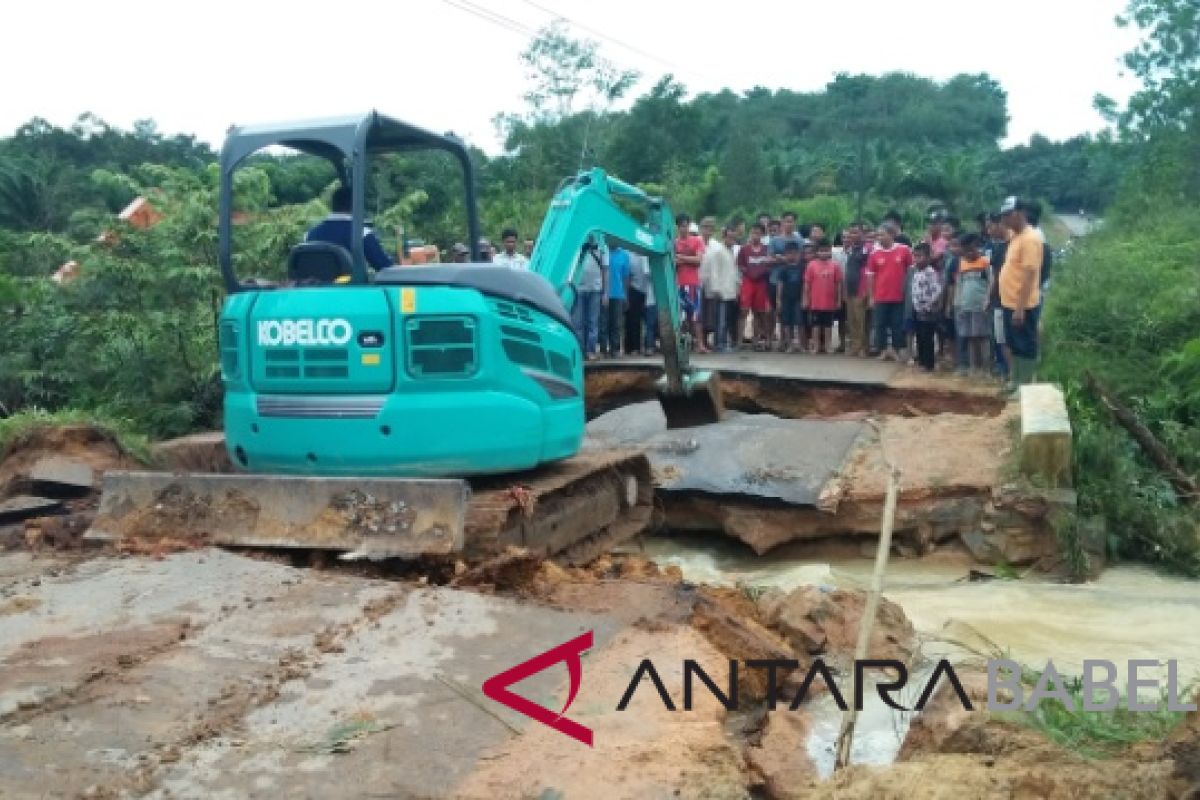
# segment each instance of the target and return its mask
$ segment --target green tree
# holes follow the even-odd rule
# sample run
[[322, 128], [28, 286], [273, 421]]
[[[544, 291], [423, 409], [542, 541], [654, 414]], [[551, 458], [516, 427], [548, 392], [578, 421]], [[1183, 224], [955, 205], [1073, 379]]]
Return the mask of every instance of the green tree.
[[771, 177], [763, 156], [762, 143], [745, 119], [734, 122], [734, 128], [720, 166], [720, 190], [718, 196], [721, 205], [726, 208], [737, 208], [753, 206], [771, 195]]
[[1126, 195], [1126, 204], [1140, 209], [1159, 203], [1170, 205], [1200, 200], [1200, 3], [1195, 0], [1130, 0], [1125, 13], [1116, 22], [1123, 27], [1135, 26], [1143, 32], [1144, 38], [1136, 48], [1125, 56], [1124, 63], [1142, 82], [1142, 88], [1133, 94], [1125, 108], [1119, 109], [1112, 99], [1102, 96], [1096, 98], [1096, 106], [1118, 125], [1123, 139], [1139, 144], [1142, 157], [1137, 178]]
[[[686, 88], [668, 74], [658, 81], [647, 94], [638, 99], [624, 118], [614, 136], [608, 161], [613, 172], [632, 182], [663, 182], [668, 163], [681, 162], [683, 167], [691, 167], [701, 160], [699, 131], [700, 113], [693, 105], [685, 104]], [[696, 176], [703, 174], [703, 170], [697, 169]]]

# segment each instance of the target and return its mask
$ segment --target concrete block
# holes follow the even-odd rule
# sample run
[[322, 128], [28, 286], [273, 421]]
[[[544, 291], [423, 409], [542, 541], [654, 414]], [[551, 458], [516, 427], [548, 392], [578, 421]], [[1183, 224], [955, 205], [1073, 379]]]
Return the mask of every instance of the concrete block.
[[38, 460], [29, 471], [29, 480], [41, 491], [56, 496], [73, 496], [85, 494], [95, 487], [95, 473], [90, 465], [82, 461], [62, 456], [53, 455], [44, 457]]
[[1022, 386], [1020, 392], [1021, 436], [1020, 448], [1022, 473], [1039, 484], [1049, 487], [1066, 487], [1072, 485], [1071, 467], [1072, 431], [1062, 391], [1054, 384], [1032, 384]]
[[153, 448], [153, 456], [156, 463], [167, 469], [191, 472], [216, 473], [233, 473], [234, 469], [226, 448], [224, 434], [220, 431], [199, 433], [158, 443]]
[[979, 530], [968, 531], [961, 536], [962, 541], [978, 561], [985, 564], [997, 564], [1002, 562], [1016, 566], [1027, 565], [1057, 553], [1057, 541], [1052, 531], [1044, 527], [1011, 527], [988, 533]]
[[58, 500], [40, 497], [19, 495], [0, 502], [0, 524], [6, 524], [58, 512], [63, 504]]

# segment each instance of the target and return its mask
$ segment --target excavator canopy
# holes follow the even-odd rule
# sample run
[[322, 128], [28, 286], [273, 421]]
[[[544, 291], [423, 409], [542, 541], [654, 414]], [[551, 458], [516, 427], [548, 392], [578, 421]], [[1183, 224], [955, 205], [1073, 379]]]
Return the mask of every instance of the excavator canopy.
[[220, 172], [218, 259], [226, 289], [230, 293], [260, 288], [258, 284], [243, 284], [234, 272], [232, 255], [233, 175], [246, 158], [266, 148], [283, 147], [328, 160], [333, 166], [343, 184], [352, 187], [352, 283], [367, 283], [363, 241], [365, 221], [367, 172], [370, 156], [381, 153], [441, 150], [454, 157], [462, 169], [467, 228], [474, 261], [480, 260], [478, 249], [480, 229], [477, 211], [474, 169], [465, 143], [453, 134], [437, 134], [371, 111], [367, 114], [229, 127], [221, 153]]

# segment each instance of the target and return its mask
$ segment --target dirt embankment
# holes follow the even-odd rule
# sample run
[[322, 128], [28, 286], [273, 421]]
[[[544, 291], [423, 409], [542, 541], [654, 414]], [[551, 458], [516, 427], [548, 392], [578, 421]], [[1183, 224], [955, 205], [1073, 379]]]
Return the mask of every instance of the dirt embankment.
[[966, 797], [993, 800], [1060, 798], [1076, 800], [1106, 800], [1117, 797], [1132, 800], [1167, 800], [1200, 797], [1200, 714], [1193, 712], [1164, 742], [1135, 745], [1114, 752], [1105, 758], [1088, 758], [1064, 749], [1033, 729], [991, 717], [982, 708], [987, 696], [986, 675], [963, 673], [963, 684], [977, 711], [965, 712], [948, 684], [942, 684], [925, 710], [914, 720], [895, 763], [885, 767], [853, 766], [805, 792], [804, 797], [834, 800], [898, 800], [916, 798], [955, 800]]
[[[636, 557], [601, 558], [588, 569], [563, 569], [546, 562], [512, 590], [530, 599], [566, 608], [618, 614], [632, 626], [615, 647], [587, 664], [589, 682], [597, 676], [605, 697], [619, 697], [639, 660], [652, 657], [677, 708], [683, 708], [681, 671], [668, 654], [688, 653], [725, 691], [726, 660], [779, 659], [795, 661], [795, 669], [780, 671], [776, 711], [765, 710], [766, 677], [750, 669], [739, 673], [740, 712], [727, 712], [703, 691], [691, 716], [665, 711], [647, 682], [635, 699], [638, 715], [605, 714], [597, 726], [597, 746], [591, 753], [556, 756], [555, 736], [538, 734], [519, 746], [515, 741], [486, 757], [463, 789], [463, 797], [481, 797], [548, 784], [582, 797], [650, 797], [663, 784], [678, 787], [681, 796], [737, 796], [746, 790], [768, 798], [947, 798], [1179, 798], [1200, 796], [1200, 781], [1200, 715], [1194, 713], [1166, 742], [1127, 748], [1101, 760], [1088, 759], [1060, 747], [1032, 729], [990, 717], [983, 710], [987, 691], [983, 674], [963, 673], [964, 683], [977, 711], [965, 712], [945, 681], [925, 711], [914, 719], [895, 764], [882, 767], [857, 765], [822, 781], [807, 754], [812, 725], [804, 704], [789, 711], [791, 697], [808, 667], [818, 658], [837, 669], [851, 659], [865, 596], [860, 592], [823, 592], [812, 587], [753, 598], [737, 590], [718, 590], [681, 583], [676, 568], [660, 569]], [[868, 657], [913, 662], [913, 629], [900, 607], [884, 599]], [[824, 691], [816, 680], [809, 695]]]
[[0, 550], [21, 546], [35, 550], [49, 548], [69, 550], [78, 548], [82, 536], [92, 522], [98, 501], [101, 476], [106, 470], [135, 468], [136, 460], [124, 450], [114, 436], [96, 427], [85, 425], [47, 426], [34, 427], [9, 442], [0, 455], [0, 517]]
[[135, 462], [111, 434], [89, 425], [67, 425], [63, 426], [38, 426], [17, 437], [0, 452], [0, 494], [8, 493], [27, 481], [32, 470], [43, 459], [57, 457], [79, 462], [88, 466], [97, 473], [110, 469], [126, 469], [135, 467]]
[[[747, 373], [721, 375], [721, 392], [725, 407], [748, 413], [766, 413], [785, 418], [848, 419], [870, 414], [892, 416], [917, 417], [947, 413], [985, 417], [999, 415], [1007, 405], [990, 386], [962, 381], [936, 381], [902, 371], [888, 386], [866, 385], [832, 385], [827, 382], [754, 375]], [[589, 416], [596, 416], [621, 406], [656, 398], [654, 384], [659, 371], [644, 366], [625, 369], [590, 370], [585, 377]]]

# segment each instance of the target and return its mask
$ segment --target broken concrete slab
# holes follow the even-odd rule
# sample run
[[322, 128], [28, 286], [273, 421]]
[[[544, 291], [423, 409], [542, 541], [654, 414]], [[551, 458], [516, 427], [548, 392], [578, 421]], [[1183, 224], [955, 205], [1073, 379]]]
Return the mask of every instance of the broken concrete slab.
[[1020, 388], [1021, 440], [1020, 448], [1022, 473], [1041, 485], [1052, 487], [1068, 487], [1072, 485], [1072, 430], [1062, 390], [1054, 384], [1030, 384]]
[[28, 473], [28, 479], [38, 491], [58, 497], [73, 497], [85, 495], [95, 487], [95, 473], [91, 465], [77, 459], [56, 455], [49, 455], [41, 458], [33, 464]]
[[644, 446], [654, 469], [656, 483], [662, 492], [691, 492], [721, 496], [738, 495], [802, 506], [815, 506], [830, 479], [838, 473], [865, 426], [859, 422], [831, 422], [815, 420], [789, 420], [767, 415], [748, 415], [731, 412], [718, 424], [668, 431], [665, 418], [657, 401], [629, 405], [600, 416], [587, 425], [588, 447]]
[[18, 522], [23, 520], [59, 512], [62, 508], [62, 501], [55, 499], [26, 495], [19, 495], [0, 501], [0, 525]]
[[977, 526], [962, 532], [961, 539], [978, 561], [987, 564], [1029, 565], [1054, 555], [1059, 551], [1056, 528], [1063, 515], [1074, 515], [1078, 498], [1074, 491], [1066, 489], [1040, 489], [1024, 485], [1010, 484], [995, 488]]
[[445, 479], [410, 479], [322, 477], [244, 474], [185, 474], [113, 470], [106, 473], [99, 509], [88, 538], [94, 540], [155, 540], [168, 535], [196, 542], [258, 547], [307, 547], [350, 551], [367, 558], [445, 555], [462, 551], [464, 522], [470, 490], [465, 481]]
[[999, 528], [974, 530], [962, 534], [961, 539], [976, 559], [982, 563], [993, 565], [1003, 563], [1014, 566], [1030, 565], [1057, 552], [1057, 543], [1052, 532], [1028, 525]]
[[190, 472], [215, 473], [230, 473], [235, 471], [226, 448], [224, 433], [220, 431], [210, 431], [177, 438], [155, 444], [152, 449], [154, 461], [166, 469]]

